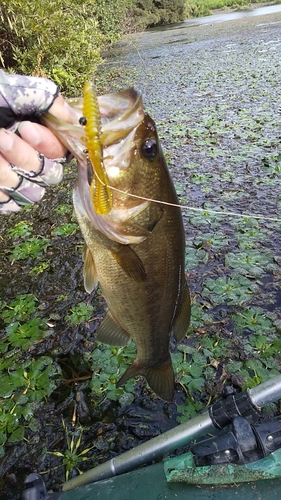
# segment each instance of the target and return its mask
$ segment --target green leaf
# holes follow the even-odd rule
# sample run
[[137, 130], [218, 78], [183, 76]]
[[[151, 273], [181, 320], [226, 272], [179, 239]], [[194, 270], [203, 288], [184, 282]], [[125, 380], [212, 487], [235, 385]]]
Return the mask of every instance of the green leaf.
[[194, 392], [199, 390], [199, 391], [203, 388], [205, 384], [205, 379], [202, 377], [198, 377], [200, 378], [195, 378], [188, 383], [188, 388], [190, 392]]
[[194, 364], [189, 365], [189, 371], [192, 376], [192, 377], [197, 378], [202, 374], [202, 366], [196, 365], [198, 364], [192, 363]]
[[9, 443], [16, 443], [22, 441], [22, 440], [24, 436], [24, 427], [22, 426], [14, 430], [9, 437], [8, 440]]
[[66, 318], [69, 322], [69, 323], [73, 325], [81, 323], [86, 321], [90, 319], [92, 315], [93, 311], [93, 306], [88, 305], [83, 302], [79, 302], [81, 303], [76, 304], [76, 306], [71, 309], [71, 314], [67, 315]]
[[74, 234], [79, 228], [77, 224], [75, 223], [66, 223], [56, 227], [52, 230], [52, 235], [56, 236], [67, 237]]

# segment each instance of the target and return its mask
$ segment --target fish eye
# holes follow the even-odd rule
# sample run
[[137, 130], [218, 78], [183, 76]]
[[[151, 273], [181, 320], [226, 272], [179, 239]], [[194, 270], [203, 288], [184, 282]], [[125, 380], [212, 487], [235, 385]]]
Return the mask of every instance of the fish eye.
[[143, 144], [141, 149], [142, 151], [143, 156], [151, 161], [153, 161], [158, 151], [158, 149], [157, 142], [153, 139], [147, 139]]

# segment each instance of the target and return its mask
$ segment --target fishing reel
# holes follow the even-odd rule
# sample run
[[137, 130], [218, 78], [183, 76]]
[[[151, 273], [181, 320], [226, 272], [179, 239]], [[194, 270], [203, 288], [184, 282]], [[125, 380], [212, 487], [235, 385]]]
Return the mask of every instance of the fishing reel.
[[260, 460], [277, 450], [281, 447], [281, 418], [276, 418], [252, 425], [243, 415], [246, 415], [254, 417], [258, 415], [257, 407], [252, 402], [247, 391], [239, 393], [231, 386], [225, 386], [221, 398], [212, 405], [209, 409], [209, 413], [214, 427], [221, 430], [225, 428], [231, 426], [233, 430], [223, 431], [216, 436], [200, 441], [191, 447], [191, 452], [194, 456], [194, 462], [196, 466], [202, 466], [224, 464], [231, 463], [241, 465]]
[[232, 421], [232, 430], [230, 431], [221, 433], [217, 436], [198, 442], [191, 447], [191, 452], [194, 456], [194, 462], [196, 466], [206, 466], [230, 463], [241, 465], [260, 460], [277, 450], [281, 447], [281, 417], [277, 418], [258, 424], [253, 425], [249, 423], [247, 419], [241, 416], [237, 416]]

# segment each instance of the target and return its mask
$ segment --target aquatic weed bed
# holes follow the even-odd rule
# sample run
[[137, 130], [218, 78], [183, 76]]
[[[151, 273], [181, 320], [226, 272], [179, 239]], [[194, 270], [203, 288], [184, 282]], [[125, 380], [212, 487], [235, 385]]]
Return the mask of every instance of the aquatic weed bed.
[[[175, 403], [160, 402], [147, 388], [143, 380], [129, 381], [124, 388], [116, 389], [115, 383], [134, 357], [134, 345], [121, 349], [95, 343], [95, 331], [103, 314], [104, 302], [100, 292], [90, 297], [84, 292], [82, 278], [82, 240], [72, 209], [71, 190], [75, 177], [75, 167], [68, 167], [63, 185], [49, 192], [41, 205], [1, 220], [1, 321], [0, 348], [1, 359], [0, 388], [0, 489], [7, 491], [6, 498], [18, 498], [24, 476], [34, 470], [43, 474], [49, 488], [57, 489], [65, 479], [90, 468], [170, 428], [204, 409], [221, 391], [224, 384], [230, 383], [237, 387], [250, 387], [279, 373], [281, 343], [280, 328], [280, 199], [281, 144], [280, 61], [281, 14], [218, 25], [145, 33], [116, 50], [116, 56], [109, 60], [115, 72], [124, 76], [109, 83], [107, 90], [132, 85], [142, 88], [146, 106], [156, 122], [181, 203], [186, 230], [186, 269], [192, 297], [192, 321], [187, 337], [178, 347], [172, 345], [174, 366], [177, 378]], [[273, 415], [279, 412], [278, 402], [267, 410]], [[228, 211], [246, 215], [241, 217], [229, 216]]]

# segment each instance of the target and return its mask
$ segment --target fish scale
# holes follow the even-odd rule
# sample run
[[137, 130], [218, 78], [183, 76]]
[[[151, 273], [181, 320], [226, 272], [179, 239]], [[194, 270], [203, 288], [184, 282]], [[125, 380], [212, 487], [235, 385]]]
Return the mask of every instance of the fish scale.
[[[112, 206], [110, 211], [101, 215], [92, 203], [91, 192], [87, 174], [87, 156], [81, 156], [81, 126], [71, 128], [69, 124], [58, 124], [53, 117], [45, 117], [45, 122], [64, 143], [69, 142], [69, 148], [78, 161], [78, 180], [74, 188], [73, 200], [78, 222], [85, 240], [84, 263], [84, 280], [86, 291], [91, 292], [99, 282], [108, 308], [97, 332], [97, 340], [114, 345], [126, 345], [132, 338], [137, 348], [136, 359], [123, 375], [117, 385], [123, 384], [130, 378], [140, 375], [145, 376], [151, 389], [160, 397], [168, 401], [173, 400], [175, 380], [169, 348], [170, 335], [172, 331], [177, 341], [181, 340], [187, 332], [190, 316], [190, 298], [185, 276], [185, 237], [180, 207], [168, 205], [179, 203], [160, 145], [155, 124], [148, 114], [144, 111], [140, 92], [133, 89], [98, 97], [98, 101], [103, 117], [100, 136], [103, 144], [103, 164], [112, 198]], [[163, 204], [141, 199], [143, 196], [168, 203]], [[81, 112], [77, 104], [77, 123]]]

